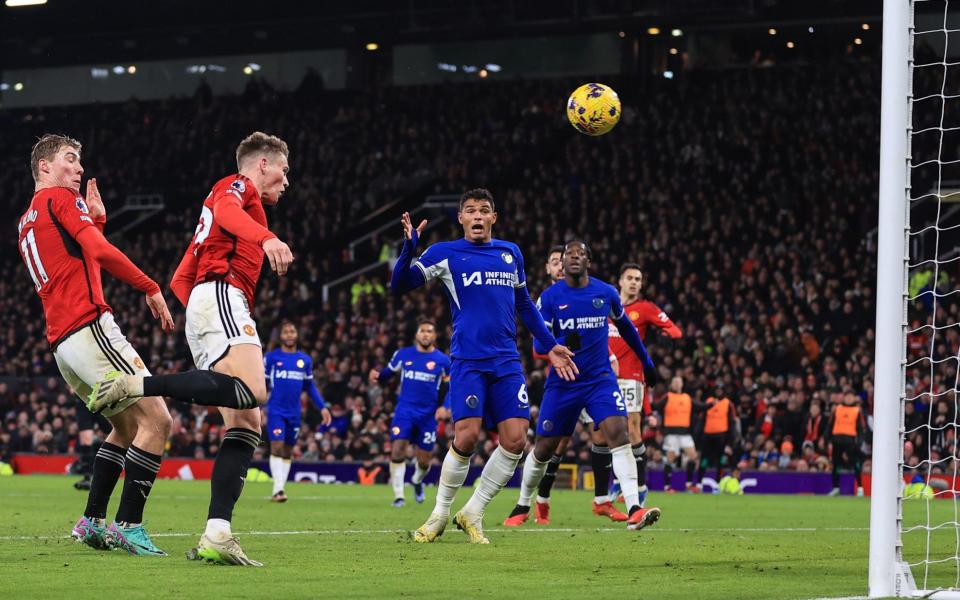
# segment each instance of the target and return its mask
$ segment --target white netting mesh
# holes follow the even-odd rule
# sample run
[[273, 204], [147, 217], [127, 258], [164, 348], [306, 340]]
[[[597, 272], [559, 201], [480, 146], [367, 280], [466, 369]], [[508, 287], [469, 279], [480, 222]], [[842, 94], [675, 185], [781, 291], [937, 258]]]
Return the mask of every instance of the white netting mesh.
[[906, 330], [906, 383], [903, 401], [903, 473], [906, 481], [903, 494], [901, 534], [903, 559], [910, 565], [919, 589], [960, 588], [960, 512], [954, 492], [958, 473], [957, 434], [960, 429], [957, 393], [960, 388], [960, 289], [957, 285], [960, 268], [960, 1], [938, 0], [914, 0], [911, 29], [910, 152], [910, 183], [907, 239], [909, 252], [908, 275], [904, 315]]

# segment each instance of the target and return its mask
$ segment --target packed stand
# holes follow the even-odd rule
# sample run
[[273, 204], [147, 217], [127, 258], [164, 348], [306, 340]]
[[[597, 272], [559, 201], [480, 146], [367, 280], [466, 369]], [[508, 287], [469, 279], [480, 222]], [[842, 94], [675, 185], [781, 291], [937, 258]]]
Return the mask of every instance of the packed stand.
[[[164, 102], [0, 113], [0, 125], [22, 144], [0, 159], [0, 183], [12, 214], [19, 214], [31, 194], [27, 159], [31, 139], [45, 131], [64, 131], [84, 141], [84, 166], [104, 190], [108, 213], [130, 193], [162, 193], [169, 208], [115, 243], [157, 281], [168, 281], [194, 228], [200, 202], [214, 181], [232, 170], [235, 142], [255, 128], [284, 136], [291, 145], [291, 188], [267, 218], [298, 259], [283, 280], [265, 271], [254, 311], [267, 349], [275, 347], [281, 318], [298, 323], [302, 348], [313, 356], [317, 382], [335, 417], [330, 428], [319, 428], [320, 416], [310, 404], [295, 454], [305, 460], [388, 460], [390, 445], [388, 427], [396, 391], [367, 383], [366, 372], [383, 365], [395, 347], [411, 343], [418, 316], [440, 320], [440, 349], [447, 348], [450, 334], [447, 301], [438, 286], [397, 301], [385, 288], [387, 268], [368, 274], [370, 285], [337, 287], [326, 304], [320, 295], [322, 284], [362, 264], [344, 253], [354, 222], [415, 186], [408, 174], [426, 175], [433, 193], [457, 193], [469, 187], [491, 187], [500, 215], [494, 235], [516, 242], [524, 252], [531, 291], [535, 296], [547, 283], [542, 266], [551, 245], [582, 235], [593, 245], [594, 274], [615, 284], [620, 263], [634, 260], [645, 267], [645, 296], [660, 305], [685, 332], [676, 342], [651, 332], [647, 339], [661, 376], [654, 395], [662, 395], [671, 376], [683, 375], [687, 392], [703, 398], [719, 385], [738, 407], [740, 433], [732, 460], [750, 469], [829, 470], [825, 426], [832, 406], [851, 393], [871, 412], [875, 250], [865, 241], [876, 224], [876, 152], [879, 129], [879, 65], [871, 62], [688, 73], [674, 81], [608, 80], [625, 100], [624, 118], [614, 133], [599, 139], [579, 135], [566, 123], [562, 102], [577, 81], [498, 82], [387, 89], [368, 94], [277, 94], [260, 84], [243, 97], [176, 99]], [[0, 299], [7, 317], [0, 339], [4, 375], [32, 378], [33, 385], [12, 381], [24, 393], [0, 392], [1, 450], [61, 452], [74, 438], [65, 390], [50, 392], [57, 370], [44, 340], [40, 308], [12, 243], [3, 248]], [[183, 334], [183, 313], [177, 306], [177, 331], [166, 336], [156, 328], [137, 292], [108, 280], [105, 294], [126, 334], [154, 372], [192, 369]], [[218, 449], [218, 417], [202, 408], [176, 405], [169, 455], [209, 457]], [[544, 364], [533, 362], [525, 329], [520, 338], [534, 405], [542, 393]], [[586, 463], [589, 443], [582, 432], [568, 450], [568, 459]], [[430, 241], [459, 236], [454, 222], [434, 229]], [[654, 449], [662, 438], [656, 425], [647, 431]], [[442, 447], [452, 427], [438, 435]]]

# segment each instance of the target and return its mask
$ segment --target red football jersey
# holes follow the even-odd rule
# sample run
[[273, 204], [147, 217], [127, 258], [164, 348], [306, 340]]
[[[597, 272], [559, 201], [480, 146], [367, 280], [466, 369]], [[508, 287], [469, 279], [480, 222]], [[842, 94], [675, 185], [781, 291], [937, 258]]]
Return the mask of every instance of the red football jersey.
[[47, 340], [54, 347], [71, 333], [95, 320], [103, 313], [112, 310], [104, 300], [99, 263], [85, 256], [76, 238], [84, 228], [98, 226], [91, 217], [83, 198], [76, 192], [64, 186], [40, 189], [34, 196], [28, 209], [21, 217], [18, 224], [18, 244], [21, 255], [43, 305], [47, 327]]
[[[204, 202], [200, 218], [191, 245], [196, 261], [196, 272], [193, 285], [214, 280], [224, 280], [242, 291], [252, 307], [264, 257], [262, 242], [274, 236], [267, 229], [267, 218], [259, 194], [252, 181], [243, 175], [235, 174], [224, 178], [216, 183]], [[238, 207], [257, 224], [250, 233], [246, 224], [240, 224], [244, 231], [232, 232], [217, 220], [217, 213], [232, 207]]]
[[[670, 336], [675, 339], [681, 337], [682, 333], [679, 329], [660, 308], [650, 301], [638, 300], [624, 307], [625, 313], [633, 324], [637, 327], [641, 339], [645, 338], [647, 327], [651, 325], [667, 331]], [[643, 365], [641, 359], [634, 354], [611, 320], [609, 324], [609, 344], [610, 352], [616, 356], [619, 362], [619, 378], [644, 381]]]

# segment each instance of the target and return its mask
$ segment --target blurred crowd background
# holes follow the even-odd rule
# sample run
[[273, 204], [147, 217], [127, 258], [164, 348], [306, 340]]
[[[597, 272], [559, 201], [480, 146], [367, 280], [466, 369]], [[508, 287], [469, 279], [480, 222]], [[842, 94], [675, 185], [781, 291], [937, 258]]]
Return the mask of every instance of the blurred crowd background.
[[[167, 283], [194, 230], [202, 201], [214, 181], [235, 171], [233, 153], [239, 140], [254, 129], [278, 134], [290, 143], [291, 186], [278, 207], [267, 211], [271, 229], [291, 245], [297, 259], [286, 278], [264, 270], [254, 310], [266, 351], [277, 345], [281, 319], [297, 323], [302, 348], [313, 356], [316, 380], [334, 416], [332, 426], [320, 427], [320, 415], [308, 401], [295, 457], [301, 460], [387, 460], [395, 385], [369, 385], [366, 375], [400, 346], [411, 344], [418, 317], [438, 320], [441, 350], [449, 347], [449, 309], [438, 286], [396, 300], [387, 289], [388, 263], [323, 295], [323, 284], [397, 252], [400, 213], [430, 194], [459, 194], [467, 188], [488, 187], [495, 196], [499, 216], [494, 235], [516, 242], [524, 253], [533, 296], [548, 285], [543, 266], [550, 247], [577, 235], [592, 244], [595, 275], [615, 284], [621, 263], [638, 261], [645, 271], [643, 296], [662, 307], [685, 333], [678, 341], [651, 331], [646, 340], [661, 373], [654, 397], [663, 395], [670, 377], [680, 375], [694, 398], [721, 393], [737, 405], [739, 435], [731, 442], [730, 461], [752, 469], [829, 470], [827, 422], [832, 407], [853, 395], [868, 416], [872, 410], [876, 203], [880, 62], [868, 59], [691, 72], [679, 81], [610, 78], [624, 102], [623, 120], [611, 134], [598, 139], [579, 135], [567, 124], [562, 101], [581, 82], [569, 79], [466, 83], [384, 89], [371, 92], [328, 92], [308, 77], [295, 92], [279, 93], [254, 78], [241, 96], [217, 97], [202, 85], [193, 97], [109, 105], [0, 111], [0, 125], [8, 142], [0, 154], [0, 187], [11, 226], [0, 242], [0, 365], [0, 460], [14, 452], [71, 453], [76, 446], [75, 401], [59, 376], [46, 342], [41, 308], [14, 244], [13, 223], [32, 197], [29, 148], [42, 132], [63, 132], [82, 140], [85, 172], [97, 178], [108, 212], [131, 194], [161, 194], [167, 208], [113, 241], [154, 279]], [[183, 310], [167, 291], [178, 329], [168, 336], [158, 330], [138, 293], [104, 275], [106, 296], [123, 331], [155, 373], [192, 369], [183, 333]], [[954, 422], [955, 363], [936, 368], [921, 364], [909, 371], [907, 427]], [[171, 403], [175, 426], [167, 449], [170, 456], [212, 457], [218, 450], [221, 420], [204, 408]], [[945, 427], [908, 435], [907, 462], [956, 454], [954, 429]], [[912, 358], [937, 352], [957, 353], [960, 334], [920, 329], [909, 338]], [[957, 304], [919, 293], [909, 316], [915, 328], [929, 322], [939, 310], [956, 318]], [[529, 335], [521, 326], [519, 340], [534, 406], [542, 394], [545, 365], [531, 358]], [[383, 205], [397, 225], [347, 253], [346, 247]], [[920, 291], [944, 288], [957, 276], [949, 265], [914, 281]], [[588, 435], [578, 431], [566, 460], [588, 463]], [[454, 219], [431, 228], [426, 243], [460, 236]], [[649, 427], [648, 442], [655, 451], [663, 437], [657, 427]], [[442, 422], [438, 445], [445, 447], [453, 429]], [[493, 442], [473, 459], [482, 463]]]

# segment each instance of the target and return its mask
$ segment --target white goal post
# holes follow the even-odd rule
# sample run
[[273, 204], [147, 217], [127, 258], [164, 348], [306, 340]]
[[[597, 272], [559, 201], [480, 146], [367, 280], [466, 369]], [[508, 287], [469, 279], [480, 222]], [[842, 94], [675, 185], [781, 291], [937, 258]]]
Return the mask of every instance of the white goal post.
[[880, 164], [877, 258], [877, 289], [875, 365], [875, 390], [873, 415], [872, 469], [869, 551], [869, 596], [876, 597], [911, 595], [915, 588], [908, 568], [903, 560], [901, 536], [903, 403], [904, 399], [906, 344], [906, 307], [908, 250], [909, 180], [910, 79], [912, 56], [911, 32], [913, 2], [909, 0], [884, 0], [883, 19]]
[[[941, 275], [950, 275], [960, 242], [946, 240], [948, 233], [960, 227], [946, 220], [958, 210], [944, 205], [955, 201], [954, 165], [960, 165], [960, 145], [951, 137], [960, 127], [949, 119], [960, 107], [960, 88], [950, 77], [960, 78], [960, 0], [955, 0], [952, 13], [949, 0], [884, 0], [876, 308], [875, 387], [873, 414], [872, 468], [868, 583], [870, 597], [960, 598], [960, 504], [957, 500], [958, 468], [957, 434], [960, 429], [960, 353], [948, 345], [945, 353], [935, 345], [948, 330], [959, 328], [958, 318], [948, 315], [938, 323], [938, 308], [943, 300], [958, 291], [957, 282], [946, 279], [952, 291], [940, 290]], [[922, 434], [926, 440], [923, 459], [905, 464], [905, 435]], [[926, 423], [906, 428], [904, 410], [906, 402], [926, 404]], [[923, 493], [904, 501], [904, 472], [910, 477], [921, 476]], [[952, 401], [952, 422], [934, 424], [934, 407]], [[929, 350], [907, 353], [908, 335], [929, 339]], [[912, 270], [933, 282], [921, 291], [910, 287]], [[906, 388], [908, 375], [916, 382], [916, 371], [929, 376], [923, 388]], [[937, 378], [951, 364], [954, 371], [948, 384]], [[922, 44], [924, 53], [933, 50], [934, 59], [914, 60]], [[916, 211], [911, 224], [911, 208], [934, 205], [933, 212]], [[949, 441], [934, 448], [929, 440], [936, 434]], [[932, 248], [918, 244], [926, 234], [932, 236]], [[912, 185], [927, 185], [931, 180], [933, 187], [913, 190]], [[926, 311], [917, 311], [916, 304], [930, 303]], [[917, 175], [922, 169], [931, 169], [925, 177]], [[931, 483], [940, 490], [933, 494]]]

